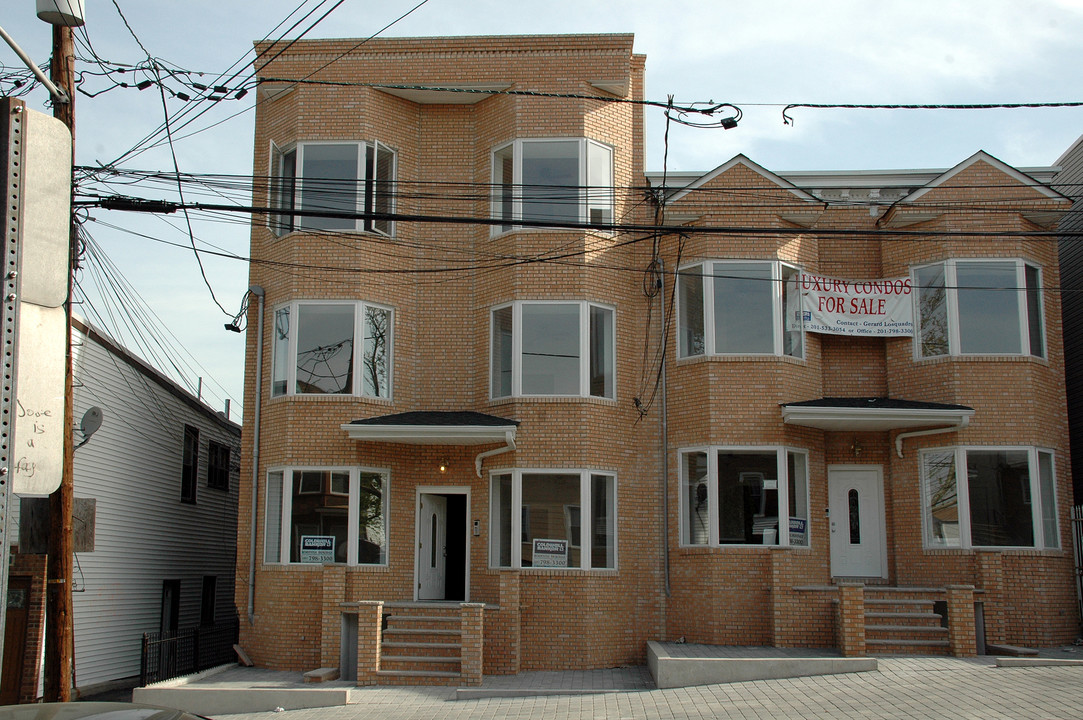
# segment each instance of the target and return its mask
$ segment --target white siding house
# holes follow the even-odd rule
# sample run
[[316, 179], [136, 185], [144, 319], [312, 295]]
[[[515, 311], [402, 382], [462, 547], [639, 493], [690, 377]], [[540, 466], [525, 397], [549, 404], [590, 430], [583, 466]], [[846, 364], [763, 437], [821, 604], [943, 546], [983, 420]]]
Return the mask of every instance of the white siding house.
[[[73, 332], [76, 425], [90, 407], [100, 407], [105, 417], [99, 430], [75, 452], [75, 498], [95, 500], [94, 551], [75, 553], [73, 605], [76, 673], [74, 682], [81, 693], [140, 676], [141, 636], [146, 632], [235, 622], [234, 600], [240, 427], [95, 330], [75, 320]], [[76, 445], [83, 439], [76, 429]]]

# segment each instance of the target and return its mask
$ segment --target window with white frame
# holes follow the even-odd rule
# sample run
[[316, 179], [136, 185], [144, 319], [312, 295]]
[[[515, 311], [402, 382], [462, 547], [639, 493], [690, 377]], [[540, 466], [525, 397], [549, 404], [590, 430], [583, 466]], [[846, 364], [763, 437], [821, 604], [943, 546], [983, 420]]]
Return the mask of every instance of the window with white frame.
[[918, 325], [915, 335], [915, 352], [920, 357], [955, 355], [1029, 355], [1039, 357], [1045, 356], [1041, 293], [1041, 274], [1038, 267], [1017, 259], [952, 259], [914, 269]]
[[332, 563], [354, 565], [382, 565], [387, 563], [388, 538], [388, 471], [363, 468], [298, 467], [274, 469], [267, 473], [265, 516], [264, 563]]
[[933, 548], [1014, 547], [1055, 549], [1060, 547], [1057, 516], [1053, 451], [1029, 447], [960, 447], [925, 450], [921, 455], [925, 547]]
[[609, 224], [613, 222], [613, 149], [609, 146], [586, 138], [518, 139], [494, 150], [492, 166], [493, 190], [492, 217], [505, 222], [493, 228], [495, 233], [512, 230], [517, 221], [528, 221]]
[[687, 546], [758, 545], [809, 546], [808, 460], [805, 451], [781, 448], [707, 447], [680, 450], [680, 479], [681, 544]]
[[272, 355], [272, 396], [295, 394], [333, 394], [385, 398], [390, 396], [392, 331], [392, 309], [362, 302], [361, 301], [296, 301], [276, 309], [274, 316]]
[[491, 321], [491, 394], [493, 398], [516, 396], [585, 396], [615, 399], [615, 333], [614, 312], [612, 308], [587, 302], [545, 301], [519, 301], [493, 309]]
[[613, 474], [586, 470], [509, 470], [491, 475], [490, 510], [490, 563], [491, 567], [514, 568], [540, 567], [578, 569], [616, 569], [616, 480]]
[[[394, 187], [396, 168], [395, 152], [379, 142], [299, 142], [282, 150], [272, 143], [271, 160], [271, 204], [274, 209], [293, 211], [273, 213], [268, 221], [272, 230], [279, 236], [295, 230], [350, 231], [368, 231], [392, 235], [392, 223], [388, 218], [374, 219], [373, 214], [391, 214], [394, 210]], [[363, 213], [367, 216], [362, 218], [355, 216]]]
[[799, 269], [777, 261], [730, 260], [705, 262], [682, 268], [678, 274], [678, 357], [758, 354], [803, 357], [803, 327], [800, 296], [797, 286]]

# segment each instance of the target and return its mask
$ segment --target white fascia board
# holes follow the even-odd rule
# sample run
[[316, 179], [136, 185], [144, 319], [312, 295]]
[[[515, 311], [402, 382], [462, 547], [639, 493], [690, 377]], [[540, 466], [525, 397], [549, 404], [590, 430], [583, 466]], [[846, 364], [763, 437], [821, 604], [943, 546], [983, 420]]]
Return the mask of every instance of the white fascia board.
[[782, 407], [783, 423], [832, 431], [882, 431], [907, 428], [924, 427], [961, 423], [974, 415], [973, 409], [913, 409], [909, 410], [880, 408], [859, 409], [855, 408], [805, 407]]
[[479, 445], [505, 442], [508, 433], [515, 437], [517, 426], [444, 426], [422, 425], [362, 425], [346, 423], [340, 426], [347, 434], [350, 439], [355, 440], [421, 445]]

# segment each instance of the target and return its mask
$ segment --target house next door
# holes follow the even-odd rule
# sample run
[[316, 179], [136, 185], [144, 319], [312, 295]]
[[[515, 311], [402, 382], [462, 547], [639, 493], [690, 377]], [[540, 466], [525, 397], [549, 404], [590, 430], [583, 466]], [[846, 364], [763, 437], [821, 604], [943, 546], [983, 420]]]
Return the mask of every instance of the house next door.
[[447, 545], [447, 498], [439, 495], [424, 493], [419, 496], [418, 600], [445, 600]]
[[829, 497], [829, 517], [832, 577], [886, 577], [885, 540], [883, 517], [883, 484], [880, 468], [876, 466], [830, 467], [828, 473]]

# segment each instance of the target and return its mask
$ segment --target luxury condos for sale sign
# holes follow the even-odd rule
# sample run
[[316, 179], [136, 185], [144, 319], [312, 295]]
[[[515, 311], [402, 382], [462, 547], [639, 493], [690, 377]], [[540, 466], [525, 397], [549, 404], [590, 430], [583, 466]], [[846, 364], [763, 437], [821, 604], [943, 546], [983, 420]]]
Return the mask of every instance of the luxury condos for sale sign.
[[913, 336], [913, 308], [912, 283], [910, 278], [863, 280], [838, 279], [802, 272], [795, 278], [802, 298], [803, 330], [820, 333], [880, 337]]

